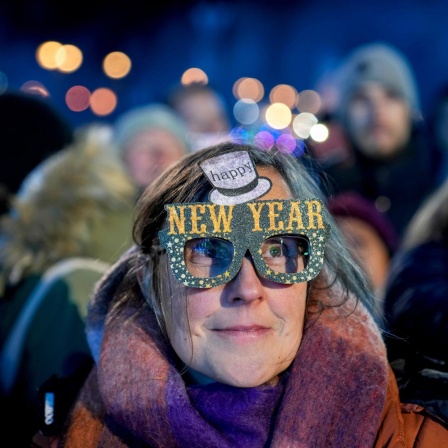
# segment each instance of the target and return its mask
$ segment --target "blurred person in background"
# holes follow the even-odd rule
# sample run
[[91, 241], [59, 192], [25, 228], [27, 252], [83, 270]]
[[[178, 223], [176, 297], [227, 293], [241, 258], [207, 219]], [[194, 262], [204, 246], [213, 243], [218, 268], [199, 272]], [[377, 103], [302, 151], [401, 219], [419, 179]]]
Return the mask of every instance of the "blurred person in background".
[[345, 191], [330, 197], [327, 201], [327, 206], [340, 228], [346, 240], [347, 245], [366, 273], [377, 298], [381, 301], [385, 283], [387, 278], [390, 262], [398, 246], [398, 239], [393, 226], [385, 215], [376, 208], [373, 202], [354, 191]]
[[168, 166], [190, 151], [190, 146], [187, 139], [187, 129], [182, 120], [167, 105], [156, 103], [132, 108], [124, 113], [116, 120], [114, 127], [115, 141], [120, 156], [128, 173], [138, 189], [137, 198], [146, 187]]
[[416, 212], [407, 229], [402, 243], [391, 264], [384, 297], [384, 309], [388, 324], [389, 336], [386, 340], [389, 360], [396, 373], [402, 399], [425, 407], [448, 427], [448, 178], [427, 199]]
[[[356, 48], [345, 58], [337, 72], [336, 83], [338, 98], [333, 114], [333, 118], [344, 134], [350, 151], [342, 158], [337, 158], [331, 163], [331, 151], [327, 151], [330, 163], [323, 164], [323, 171], [327, 179], [327, 189], [330, 194], [348, 190], [354, 190], [374, 202], [378, 209], [385, 213], [393, 225], [399, 238], [417, 208], [436, 185], [437, 159], [427, 125], [421, 118], [419, 95], [413, 73], [406, 59], [398, 50], [387, 44], [380, 42], [374, 42]], [[338, 155], [344, 153], [338, 150]]]
[[172, 88], [168, 95], [167, 102], [170, 107], [183, 119], [188, 129], [188, 138], [193, 150], [199, 149], [225, 141], [229, 138], [231, 127], [227, 106], [221, 94], [215, 89], [208, 84], [196, 82], [186, 85], [179, 85]]
[[86, 339], [84, 320], [87, 310], [87, 304], [95, 284], [123, 250], [130, 247], [135, 189], [119, 159], [111, 156], [110, 145], [112, 132], [109, 127], [93, 125], [76, 131], [75, 139], [72, 143], [40, 163], [24, 180], [12, 205], [11, 212], [2, 216], [0, 223], [0, 405], [2, 415], [3, 441], [9, 436], [11, 441], [4, 446], [28, 447], [41, 422], [39, 387], [54, 375], [60, 380], [67, 379], [68, 390], [56, 395], [55, 419], [64, 419], [64, 414], [77, 390], [77, 386], [88, 372], [92, 362]]
[[9, 208], [14, 195], [18, 190], [25, 176], [43, 160], [73, 141], [73, 130], [69, 123], [58, 112], [49, 99], [32, 94], [12, 90], [0, 94], [0, 146], [1, 152], [0, 175], [0, 215], [7, 212]]

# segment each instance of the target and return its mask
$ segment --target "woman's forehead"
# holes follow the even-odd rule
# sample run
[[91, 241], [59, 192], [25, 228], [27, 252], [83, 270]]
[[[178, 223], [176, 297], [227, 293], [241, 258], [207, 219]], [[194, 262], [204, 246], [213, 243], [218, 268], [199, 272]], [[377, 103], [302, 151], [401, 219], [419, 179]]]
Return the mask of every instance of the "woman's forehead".
[[258, 199], [260, 200], [279, 199], [286, 200], [293, 199], [293, 196], [289, 187], [286, 181], [276, 169], [272, 167], [261, 166], [257, 166], [257, 170], [260, 176], [269, 178], [271, 180], [272, 186], [270, 190], [263, 196]]

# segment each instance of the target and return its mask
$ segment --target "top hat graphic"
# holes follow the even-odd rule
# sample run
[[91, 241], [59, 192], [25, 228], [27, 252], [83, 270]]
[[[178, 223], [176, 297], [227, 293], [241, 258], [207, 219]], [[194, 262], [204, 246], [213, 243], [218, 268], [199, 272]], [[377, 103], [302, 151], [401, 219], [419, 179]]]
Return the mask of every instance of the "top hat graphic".
[[257, 198], [263, 195], [269, 191], [272, 185], [270, 179], [258, 175], [252, 159], [247, 151], [236, 151], [211, 158], [201, 163], [200, 166], [203, 171], [214, 188], [210, 193], [209, 200], [213, 203], [220, 205], [231, 205], [243, 203]]

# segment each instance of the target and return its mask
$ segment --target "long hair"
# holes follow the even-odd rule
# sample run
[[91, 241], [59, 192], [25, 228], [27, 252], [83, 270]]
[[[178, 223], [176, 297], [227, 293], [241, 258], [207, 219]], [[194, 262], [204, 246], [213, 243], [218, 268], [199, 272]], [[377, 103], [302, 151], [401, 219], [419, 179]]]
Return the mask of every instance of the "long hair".
[[[166, 219], [165, 204], [174, 203], [199, 202], [205, 200], [212, 187], [200, 167], [200, 163], [212, 157], [235, 151], [248, 151], [257, 167], [271, 167], [279, 172], [288, 185], [295, 199], [318, 198], [324, 201], [323, 194], [319, 187], [316, 179], [301, 160], [281, 152], [274, 148], [268, 151], [261, 150], [252, 145], [226, 142], [186, 155], [162, 174], [142, 195], [137, 204], [137, 211], [133, 234], [135, 242], [140, 248], [148, 278], [145, 287], [148, 292], [145, 296], [148, 305], [154, 310], [162, 330], [166, 333], [166, 316], [172, 291], [169, 280], [169, 272], [166, 254], [160, 247], [158, 233], [163, 227]], [[312, 291], [331, 288], [337, 285], [342, 292], [338, 304], [344, 303], [351, 295], [362, 301], [369, 310], [374, 311], [374, 300], [364, 274], [347, 250], [337, 226], [328, 211], [324, 209], [325, 219], [331, 225], [330, 237], [326, 245], [324, 264], [320, 274], [308, 284], [308, 297], [320, 297]], [[309, 301], [308, 305], [318, 305], [318, 309], [322, 310], [326, 307], [336, 305], [317, 301]]]

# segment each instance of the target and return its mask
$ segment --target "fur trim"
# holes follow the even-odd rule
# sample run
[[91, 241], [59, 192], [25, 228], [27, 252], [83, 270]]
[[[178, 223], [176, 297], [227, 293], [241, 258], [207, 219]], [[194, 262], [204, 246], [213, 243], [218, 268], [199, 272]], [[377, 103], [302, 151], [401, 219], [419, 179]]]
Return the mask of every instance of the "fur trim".
[[132, 213], [136, 195], [136, 190], [112, 148], [110, 129], [102, 125], [91, 125], [78, 130], [74, 143], [46, 160], [30, 173], [24, 181], [15, 201], [12, 213], [1, 220], [2, 237], [0, 262], [3, 268], [3, 276], [16, 281], [26, 274], [30, 273], [41, 272], [59, 259], [70, 256], [92, 256], [89, 251], [93, 236], [92, 230], [97, 224], [107, 222], [108, 216], [121, 212]]

